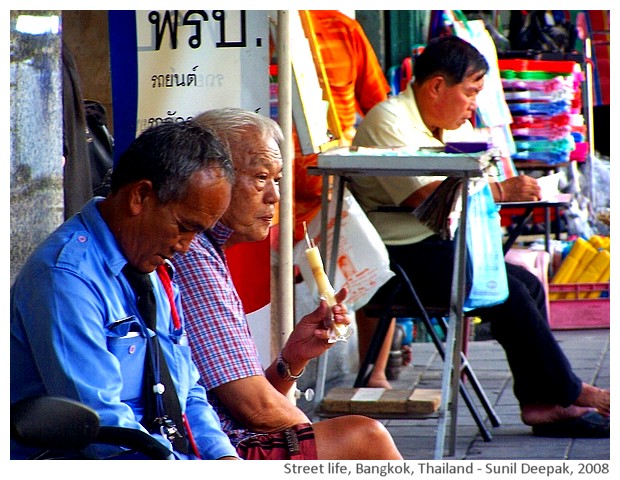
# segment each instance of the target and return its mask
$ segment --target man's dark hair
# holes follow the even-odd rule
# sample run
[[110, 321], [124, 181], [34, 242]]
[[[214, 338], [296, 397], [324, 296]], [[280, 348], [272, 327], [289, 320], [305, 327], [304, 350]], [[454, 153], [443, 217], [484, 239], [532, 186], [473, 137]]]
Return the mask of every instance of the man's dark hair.
[[228, 150], [212, 131], [189, 120], [178, 123], [164, 123], [145, 130], [135, 139], [121, 156], [112, 173], [111, 182], [111, 191], [116, 193], [122, 186], [144, 179], [151, 181], [159, 202], [166, 203], [183, 200], [191, 175], [198, 171], [210, 169], [220, 169], [222, 174], [232, 185], [234, 181], [234, 169]]
[[471, 44], [455, 36], [443, 36], [431, 40], [420, 55], [415, 59], [413, 69], [414, 81], [421, 84], [433, 76], [440, 75], [444, 77], [450, 86], [460, 83], [469, 76], [475, 73], [487, 74], [489, 66], [484, 56]]

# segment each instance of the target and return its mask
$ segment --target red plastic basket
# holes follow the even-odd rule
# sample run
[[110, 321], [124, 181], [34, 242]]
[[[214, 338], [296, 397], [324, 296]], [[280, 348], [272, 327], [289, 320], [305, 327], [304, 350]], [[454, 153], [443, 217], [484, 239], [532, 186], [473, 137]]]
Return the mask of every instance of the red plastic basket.
[[581, 298], [550, 300], [550, 325], [552, 329], [557, 330], [610, 328], [610, 312], [609, 283], [575, 283], [573, 284], [549, 284], [549, 292], [567, 292], [574, 293], [578, 298], [580, 293], [598, 292], [602, 295], [597, 298]]
[[520, 72], [527, 71], [539, 71], [552, 73], [565, 74], [573, 73], [576, 63], [577, 62], [569, 61], [537, 60], [519, 59], [498, 59], [498, 65], [500, 70], [512, 70]]

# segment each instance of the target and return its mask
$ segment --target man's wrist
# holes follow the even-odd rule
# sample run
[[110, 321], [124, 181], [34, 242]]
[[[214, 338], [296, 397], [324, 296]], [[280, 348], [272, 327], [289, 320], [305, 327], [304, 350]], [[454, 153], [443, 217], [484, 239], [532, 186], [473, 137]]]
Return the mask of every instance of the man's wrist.
[[505, 201], [504, 189], [500, 182], [498, 181], [499, 182], [495, 182], [498, 192], [498, 198], [497, 202], [501, 202]]
[[276, 369], [279, 376], [282, 380], [294, 381], [301, 377], [305, 370], [305, 366], [296, 374], [292, 371], [291, 366], [284, 358], [281, 350], [277, 356], [276, 363]]

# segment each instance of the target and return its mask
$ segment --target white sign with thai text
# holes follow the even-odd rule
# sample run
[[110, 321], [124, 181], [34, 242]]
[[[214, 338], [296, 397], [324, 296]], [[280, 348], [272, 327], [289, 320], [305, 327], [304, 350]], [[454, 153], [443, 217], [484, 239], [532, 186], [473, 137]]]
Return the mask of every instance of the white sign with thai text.
[[197, 10], [173, 10], [157, 11], [136, 11], [136, 24], [138, 63], [138, 101], [136, 135], [148, 127], [167, 121], [178, 121], [191, 117], [204, 110], [232, 106], [260, 112], [269, 116], [269, 11]]

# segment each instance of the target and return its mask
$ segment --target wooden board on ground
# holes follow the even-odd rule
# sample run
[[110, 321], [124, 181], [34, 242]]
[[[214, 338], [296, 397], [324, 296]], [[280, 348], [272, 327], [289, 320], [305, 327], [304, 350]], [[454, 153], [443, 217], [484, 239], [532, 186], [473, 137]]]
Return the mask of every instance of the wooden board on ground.
[[359, 414], [371, 416], [400, 416], [404, 417], [411, 416], [429, 415], [435, 413], [438, 409], [440, 404], [441, 390], [429, 389], [400, 390], [394, 389], [368, 388], [348, 388], [338, 387], [329, 391], [322, 401], [320, 408], [321, 414], [327, 415], [342, 414]]

